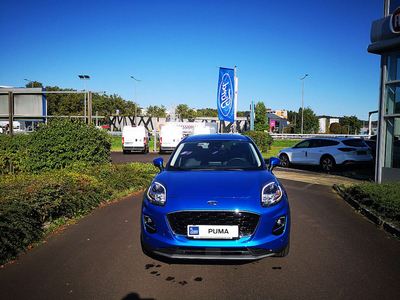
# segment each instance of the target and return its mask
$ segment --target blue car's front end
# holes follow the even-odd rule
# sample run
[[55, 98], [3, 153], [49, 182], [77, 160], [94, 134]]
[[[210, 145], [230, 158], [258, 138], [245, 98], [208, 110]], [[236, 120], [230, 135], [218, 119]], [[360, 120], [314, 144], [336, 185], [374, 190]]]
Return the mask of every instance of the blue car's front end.
[[[205, 169], [201, 168], [186, 170], [182, 168], [162, 170], [155, 178], [152, 184], [144, 196], [142, 208], [141, 231], [141, 238], [143, 251], [171, 258], [206, 259], [258, 259], [270, 256], [286, 256], [289, 249], [290, 221], [290, 211], [287, 195], [283, 187], [266, 167], [263, 161], [263, 166], [247, 170], [243, 167]], [[183, 155], [187, 155], [188, 151], [182, 151]], [[170, 159], [169, 165], [173, 164]]]

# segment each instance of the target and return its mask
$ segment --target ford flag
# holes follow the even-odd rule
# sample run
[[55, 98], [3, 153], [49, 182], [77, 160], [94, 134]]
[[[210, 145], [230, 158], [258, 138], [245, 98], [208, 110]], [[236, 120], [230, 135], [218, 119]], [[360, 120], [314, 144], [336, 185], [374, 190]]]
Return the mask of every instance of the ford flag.
[[219, 74], [218, 91], [218, 104], [217, 102], [218, 110], [219, 120], [224, 120], [229, 122], [234, 123], [235, 119], [235, 105], [234, 101], [235, 89], [234, 78], [235, 74], [234, 69], [220, 68]]

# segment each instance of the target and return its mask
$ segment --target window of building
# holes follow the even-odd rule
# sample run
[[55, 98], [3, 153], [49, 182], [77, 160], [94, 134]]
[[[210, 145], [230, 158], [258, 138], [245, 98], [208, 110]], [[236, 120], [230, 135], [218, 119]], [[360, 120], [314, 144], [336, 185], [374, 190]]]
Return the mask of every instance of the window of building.
[[386, 90], [386, 98], [384, 119], [385, 123], [385, 135], [384, 167], [395, 168], [400, 168], [400, 51], [390, 52], [388, 56]]

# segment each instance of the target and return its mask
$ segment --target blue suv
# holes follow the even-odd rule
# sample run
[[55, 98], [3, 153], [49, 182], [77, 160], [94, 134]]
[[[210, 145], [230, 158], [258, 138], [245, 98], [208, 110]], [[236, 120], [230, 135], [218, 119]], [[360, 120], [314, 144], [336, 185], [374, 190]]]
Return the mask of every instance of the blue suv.
[[229, 134], [206, 134], [186, 137], [175, 149], [165, 167], [162, 158], [156, 158], [152, 164], [160, 168], [160, 172], [154, 179], [144, 196], [141, 214], [141, 240], [143, 252], [150, 255], [156, 255], [174, 259], [214, 259], [253, 260], [272, 256], [285, 257], [289, 252], [290, 222], [290, 209], [287, 195], [282, 185], [272, 173], [272, 168], [281, 162], [276, 158], [271, 158], [268, 163], [263, 159], [256, 145], [249, 137]]

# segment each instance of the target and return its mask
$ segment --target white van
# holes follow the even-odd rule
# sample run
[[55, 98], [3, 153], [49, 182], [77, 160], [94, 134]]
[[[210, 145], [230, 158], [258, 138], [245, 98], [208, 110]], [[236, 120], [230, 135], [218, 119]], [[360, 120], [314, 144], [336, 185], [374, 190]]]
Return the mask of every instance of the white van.
[[193, 135], [204, 134], [214, 134], [216, 133], [216, 129], [217, 128], [204, 125], [205, 126], [198, 126], [194, 127], [193, 134]]
[[122, 133], [122, 149], [124, 154], [133, 151], [139, 151], [143, 153], [149, 153], [149, 138], [147, 129], [143, 126], [132, 127], [124, 126]]
[[181, 127], [175, 126], [168, 126], [168, 125], [162, 127], [160, 133], [159, 142], [160, 140], [160, 153], [164, 152], [165, 151], [173, 151], [178, 144], [183, 138], [183, 130]]

